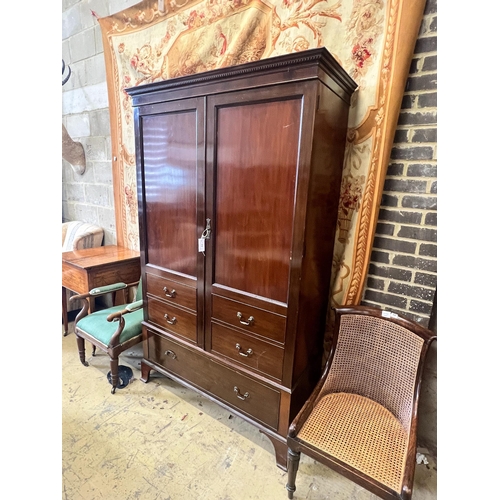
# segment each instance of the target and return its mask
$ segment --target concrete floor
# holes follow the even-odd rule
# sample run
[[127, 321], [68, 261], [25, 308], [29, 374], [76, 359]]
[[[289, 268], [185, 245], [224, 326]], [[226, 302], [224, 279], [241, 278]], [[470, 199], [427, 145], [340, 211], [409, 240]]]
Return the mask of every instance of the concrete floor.
[[[108, 356], [98, 350], [95, 357], [90, 358], [91, 348], [87, 343], [87, 356], [90, 366], [85, 368], [79, 361], [74, 332], [62, 338], [62, 498], [66, 500], [240, 500], [287, 500], [286, 473], [276, 466], [273, 445], [256, 428], [205, 398], [154, 372], [147, 384], [140, 381], [141, 347], [133, 348], [121, 356], [120, 364], [133, 368], [134, 377], [128, 386], [111, 394], [107, 376], [109, 365]], [[306, 456], [302, 454], [294, 498], [298, 500], [374, 500], [379, 498]], [[437, 468], [435, 460], [421, 448], [429, 463], [416, 465], [413, 500], [435, 500], [437, 496]], [[73, 332], [72, 322], [69, 331]]]

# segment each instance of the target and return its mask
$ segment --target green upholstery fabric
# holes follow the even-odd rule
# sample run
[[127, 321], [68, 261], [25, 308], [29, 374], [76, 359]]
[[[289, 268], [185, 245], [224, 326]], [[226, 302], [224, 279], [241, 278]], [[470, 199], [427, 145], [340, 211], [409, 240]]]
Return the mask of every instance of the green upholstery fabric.
[[138, 309], [141, 307], [143, 307], [143, 300], [138, 300], [134, 302], [127, 305], [125, 309], [129, 311], [133, 311]]
[[103, 286], [90, 290], [89, 293], [92, 295], [98, 294], [107, 293], [120, 290], [126, 288], [128, 284], [121, 282], [120, 283], [116, 283], [111, 285]]
[[[108, 322], [106, 318], [114, 312], [120, 311], [124, 309], [126, 305], [119, 305], [101, 311], [97, 311], [79, 320], [76, 326], [85, 332], [108, 346], [112, 336], [118, 328], [119, 322]], [[120, 338], [120, 344], [131, 338], [141, 334], [142, 330], [143, 313], [143, 309], [141, 309], [124, 315], [125, 327]]]
[[138, 286], [137, 292], [136, 295], [136, 301], [141, 300], [143, 299], [142, 294], [142, 275], [141, 277]]

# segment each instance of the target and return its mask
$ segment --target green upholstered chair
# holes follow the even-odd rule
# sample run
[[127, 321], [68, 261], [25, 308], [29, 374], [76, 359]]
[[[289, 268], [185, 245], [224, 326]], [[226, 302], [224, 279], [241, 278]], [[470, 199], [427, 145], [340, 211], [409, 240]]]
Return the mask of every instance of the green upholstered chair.
[[[83, 300], [83, 307], [76, 317], [74, 330], [76, 336], [80, 360], [84, 366], [89, 366], [85, 358], [85, 339], [93, 345], [92, 355], [94, 355], [97, 347], [106, 352], [110, 358], [111, 369], [108, 378], [112, 386], [111, 394], [114, 394], [117, 387], [122, 388], [128, 384], [128, 380], [124, 380], [125, 377], [120, 377], [119, 364], [119, 354], [142, 341], [143, 304], [142, 297], [142, 280], [129, 284], [119, 283], [92, 289], [89, 293], [72, 296], [70, 300]], [[90, 305], [89, 296], [94, 298], [119, 291], [125, 292], [133, 286], [137, 286], [137, 293], [134, 302], [115, 306], [88, 314]]]
[[[62, 252], [75, 251], [90, 248], [101, 247], [104, 236], [104, 229], [96, 225], [80, 221], [62, 222]], [[76, 301], [70, 301], [71, 296], [76, 294], [62, 286], [62, 316], [64, 327], [64, 336], [68, 335], [68, 311], [75, 310], [81, 308], [82, 304]]]

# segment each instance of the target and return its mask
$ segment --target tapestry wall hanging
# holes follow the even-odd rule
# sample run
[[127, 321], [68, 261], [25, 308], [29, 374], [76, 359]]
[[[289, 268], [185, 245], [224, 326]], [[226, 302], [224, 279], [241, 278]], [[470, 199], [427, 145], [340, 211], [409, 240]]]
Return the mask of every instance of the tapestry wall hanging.
[[102, 32], [109, 98], [117, 238], [119, 244], [138, 251], [139, 241], [134, 144], [133, 110], [125, 88], [322, 46], [327, 48], [359, 86], [352, 101], [350, 116], [332, 274], [331, 306], [359, 304], [368, 268], [381, 195], [407, 76], [425, 5], [425, 0], [170, 0], [145, 0], [111, 16], [98, 19]]

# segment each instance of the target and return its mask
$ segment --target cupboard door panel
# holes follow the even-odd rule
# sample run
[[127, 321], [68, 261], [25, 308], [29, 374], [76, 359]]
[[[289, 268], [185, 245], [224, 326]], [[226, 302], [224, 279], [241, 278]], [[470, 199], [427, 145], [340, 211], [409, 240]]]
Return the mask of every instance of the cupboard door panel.
[[300, 98], [266, 102], [258, 102], [216, 107], [217, 131], [215, 149], [215, 212], [216, 216], [215, 233], [215, 265], [214, 282], [232, 288], [285, 303], [287, 302], [296, 178], [300, 132], [302, 102]]
[[147, 250], [147, 263], [166, 269], [192, 276], [196, 276], [197, 260], [197, 116], [196, 110], [186, 110], [145, 116], [142, 120], [144, 180], [145, 199]]

